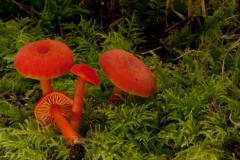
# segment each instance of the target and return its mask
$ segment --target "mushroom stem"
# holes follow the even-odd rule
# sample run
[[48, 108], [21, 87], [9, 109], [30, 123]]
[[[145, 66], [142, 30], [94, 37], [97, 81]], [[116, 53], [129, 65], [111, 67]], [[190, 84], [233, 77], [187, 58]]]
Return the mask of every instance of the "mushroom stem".
[[52, 79], [48, 79], [44, 80], [40, 80], [40, 84], [43, 95], [44, 95], [52, 91], [51, 80]]
[[77, 135], [69, 123], [66, 119], [62, 114], [60, 108], [60, 106], [56, 104], [52, 104], [54, 105], [51, 105], [51, 113], [57, 125], [60, 129], [65, 138], [66, 138], [71, 145], [76, 144], [74, 143], [79, 143], [79, 139]]
[[114, 87], [112, 91], [112, 93], [109, 99], [109, 102], [112, 103], [117, 103], [119, 100], [119, 95], [122, 95], [124, 91], [120, 89], [120, 88], [115, 85], [114, 86]]
[[87, 81], [84, 79], [79, 77], [77, 81], [75, 90], [73, 104], [71, 116], [70, 124], [75, 131], [78, 132], [79, 130], [79, 126], [81, 118], [83, 106], [84, 89], [85, 85]]

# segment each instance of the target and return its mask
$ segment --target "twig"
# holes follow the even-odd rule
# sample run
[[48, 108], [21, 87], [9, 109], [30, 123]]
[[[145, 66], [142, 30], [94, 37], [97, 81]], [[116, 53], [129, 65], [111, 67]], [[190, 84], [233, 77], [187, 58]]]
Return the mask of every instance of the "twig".
[[233, 34], [229, 35], [222, 35], [221, 39], [222, 38], [225, 39], [239, 39], [240, 38], [240, 34]]
[[192, 52], [192, 51], [196, 51], [195, 50], [191, 50], [182, 55], [172, 60], [177, 60]]
[[231, 124], [232, 122], [235, 126], [240, 127], [240, 124], [233, 121], [231, 117], [232, 117], [232, 110], [229, 116], [229, 120], [231, 121]]
[[3, 95], [7, 95], [13, 90], [8, 90], [8, 91], [0, 93], [0, 97], [5, 96]]
[[211, 111], [219, 113], [223, 115], [223, 114], [220, 107], [217, 105], [216, 99], [212, 97], [211, 106], [210, 104], [210, 109]]
[[195, 17], [194, 16], [193, 14], [191, 17], [189, 17], [182, 21], [178, 23], [177, 23], [169, 28], [165, 30], [165, 33], [169, 32], [171, 30], [177, 26], [190, 20]]
[[[184, 15], [173, 9], [173, 5], [172, 8], [171, 8], [173, 12], [179, 16], [183, 21], [186, 19]], [[188, 18], [189, 18], [189, 17], [188, 16]]]
[[230, 90], [237, 91], [235, 92], [240, 93], [240, 89], [228, 78], [227, 79], [227, 83], [232, 86], [232, 89]]
[[224, 69], [226, 68], [224, 68], [225, 62], [225, 60], [230, 51], [236, 47], [240, 44], [240, 38], [235, 42], [231, 45], [231, 46], [226, 52], [223, 59], [222, 68], [222, 75], [224, 73]]
[[201, 0], [202, 14], [203, 17], [206, 17], [207, 16], [206, 9], [205, 0]]
[[95, 125], [95, 123], [87, 118], [83, 116], [83, 117], [89, 124], [94, 125]]
[[36, 23], [37, 20], [35, 14], [36, 13], [34, 9], [33, 8], [26, 5], [22, 3], [17, 2], [14, 0], [11, 1], [21, 9], [25, 11], [25, 12], [29, 14], [33, 21]]
[[201, 60], [198, 55], [195, 54], [194, 58], [197, 60], [199, 68], [202, 68], [202, 73], [206, 78], [208, 75], [206, 69], [207, 68], [203, 66], [203, 62], [204, 63], [206, 59], [209, 54], [209, 52], [207, 52]]
[[171, 8], [172, 4], [173, 4], [173, 0], [166, 0], [166, 4], [165, 15], [166, 16]]
[[64, 31], [61, 23], [59, 19], [59, 26], [61, 35], [62, 41], [65, 41], [66, 37], [66, 35]]
[[192, 0], [188, 0], [188, 18], [192, 16]]
[[162, 48], [162, 46], [158, 47], [154, 49], [141, 53], [143, 55], [157, 50]]
[[52, 155], [50, 160], [55, 160], [56, 158], [55, 157], [55, 153]]

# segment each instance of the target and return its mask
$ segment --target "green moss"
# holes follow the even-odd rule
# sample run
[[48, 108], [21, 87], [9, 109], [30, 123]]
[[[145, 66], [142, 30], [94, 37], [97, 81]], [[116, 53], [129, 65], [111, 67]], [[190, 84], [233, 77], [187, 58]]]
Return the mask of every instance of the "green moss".
[[[24, 45], [40, 39], [56, 39], [68, 45], [74, 53], [75, 63], [85, 63], [96, 69], [100, 79], [100, 86], [94, 86], [87, 84], [85, 88], [83, 116], [79, 136], [86, 149], [85, 159], [103, 160], [118, 159], [148, 160], [153, 159], [175, 159], [179, 160], [184, 159], [239, 159], [239, 149], [240, 143], [238, 126], [234, 125], [228, 118], [231, 113], [233, 122], [240, 123], [239, 64], [239, 57], [240, 51], [238, 37], [233, 38], [229, 35], [239, 35], [239, 22], [238, 7], [235, 1], [226, 1], [222, 2], [210, 1], [206, 2], [207, 17], [201, 15], [202, 8], [194, 2], [193, 7], [197, 12], [189, 19], [181, 20], [180, 14], [186, 17], [187, 11], [187, 1], [173, 2], [173, 10], [166, 10], [166, 2], [156, 0], [150, 1], [143, 0], [135, 1], [76, 1], [24, 1], [20, 2], [14, 1], [0, 1], [0, 8], [0, 60], [0, 159], [69, 159], [70, 146], [57, 128], [39, 125], [34, 119], [33, 108], [41, 96], [39, 81], [25, 78], [18, 74], [13, 64], [15, 53]], [[98, 65], [98, 58], [103, 52], [113, 48], [119, 48], [129, 51], [138, 57], [152, 70], [157, 82], [155, 91], [152, 96], [145, 98], [139, 97], [125, 93], [121, 98], [121, 104], [115, 105], [106, 103], [114, 86], [106, 77]], [[52, 80], [54, 90], [63, 91], [73, 98], [77, 77], [68, 72], [63, 76]], [[31, 7], [35, 12], [29, 12]]]

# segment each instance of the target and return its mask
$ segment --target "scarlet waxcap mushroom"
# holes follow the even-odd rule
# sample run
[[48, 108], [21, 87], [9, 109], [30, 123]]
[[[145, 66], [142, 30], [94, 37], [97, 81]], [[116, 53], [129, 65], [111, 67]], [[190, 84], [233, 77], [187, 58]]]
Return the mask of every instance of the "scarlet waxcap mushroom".
[[42, 124], [49, 124], [54, 125], [56, 124], [59, 128], [64, 136], [68, 141], [71, 145], [70, 155], [70, 159], [82, 159], [84, 156], [84, 148], [77, 135], [65, 117], [69, 117], [71, 113], [71, 109], [73, 101], [72, 98], [65, 94], [65, 93], [54, 91], [55, 92], [50, 92], [46, 94], [39, 100], [35, 106], [34, 111], [35, 116], [37, 120], [38, 121]]
[[70, 72], [71, 72], [79, 77], [80, 77], [86, 80], [86, 82], [90, 83], [96, 86], [99, 85], [99, 79], [97, 73], [94, 69], [89, 66], [85, 64], [76, 64], [72, 66], [70, 70]]
[[74, 58], [71, 50], [68, 46], [63, 43], [56, 40], [40, 40], [28, 44], [22, 47], [17, 53], [14, 60], [14, 65], [18, 72], [25, 77], [40, 80], [42, 90], [44, 95], [48, 92], [52, 91], [50, 80], [50, 79], [58, 77], [69, 71], [70, 69], [74, 64]]
[[143, 97], [148, 97], [153, 94], [154, 91], [156, 86], [156, 81], [154, 76], [150, 69], [140, 60], [132, 54], [126, 51], [119, 49], [113, 49], [104, 53], [100, 56], [99, 61], [98, 61], [101, 68], [106, 75], [109, 79], [114, 85], [114, 91], [117, 88], [128, 93]]
[[54, 105], [58, 105], [63, 116], [67, 118], [68, 117], [70, 117], [72, 108], [73, 100], [73, 99], [66, 94], [61, 92], [55, 91], [51, 92], [48, 92], [50, 93], [44, 95], [36, 104], [34, 108], [34, 112], [36, 120], [42, 124], [56, 126], [56, 121], [55, 123], [54, 118], [51, 113], [51, 106]]
[[89, 66], [85, 64], [75, 64], [70, 70], [72, 73], [78, 76], [78, 78], [75, 90], [71, 117], [70, 123], [74, 130], [77, 131], [79, 130], [79, 126], [81, 118], [83, 106], [84, 88], [86, 83], [88, 83], [92, 84], [96, 86], [99, 84], [99, 80], [97, 72], [92, 68]]

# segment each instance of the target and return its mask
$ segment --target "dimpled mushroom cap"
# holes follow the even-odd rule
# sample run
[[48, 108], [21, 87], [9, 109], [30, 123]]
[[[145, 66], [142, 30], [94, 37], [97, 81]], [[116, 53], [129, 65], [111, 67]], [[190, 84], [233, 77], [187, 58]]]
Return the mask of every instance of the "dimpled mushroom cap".
[[52, 92], [50, 92], [44, 95], [36, 104], [34, 108], [34, 112], [36, 120], [42, 124], [46, 124], [46, 125], [50, 124], [54, 126], [56, 125], [56, 124], [53, 117], [51, 113], [51, 106], [54, 105], [58, 105], [60, 108], [61, 112], [64, 117], [70, 117], [71, 113], [72, 106], [73, 102], [73, 99], [64, 93], [56, 91]]
[[126, 51], [119, 49], [112, 49], [102, 54], [99, 59], [99, 64], [101, 68], [106, 75], [112, 83], [122, 90], [128, 93], [143, 97], [148, 97], [153, 94], [156, 84], [155, 78], [152, 73], [150, 69], [140, 60], [137, 58], [132, 54]]
[[22, 47], [17, 53], [14, 60], [14, 64], [18, 72], [22, 75], [27, 78], [40, 79], [48, 79], [55, 78], [62, 75], [70, 70], [74, 63], [74, 58], [72, 52], [68, 46], [61, 42], [54, 40], [40, 40], [28, 44]]

